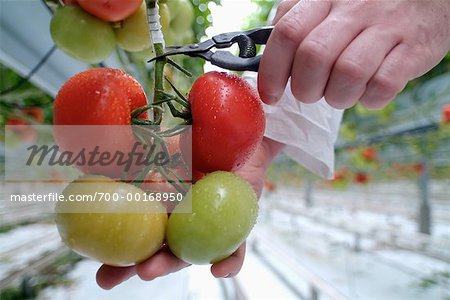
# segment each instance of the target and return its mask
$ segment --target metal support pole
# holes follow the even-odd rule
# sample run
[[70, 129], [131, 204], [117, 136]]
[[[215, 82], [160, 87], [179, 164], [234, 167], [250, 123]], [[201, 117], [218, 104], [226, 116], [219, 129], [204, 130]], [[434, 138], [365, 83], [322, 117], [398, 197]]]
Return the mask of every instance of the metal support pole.
[[307, 207], [311, 207], [313, 206], [313, 202], [312, 195], [314, 183], [313, 178], [312, 178], [309, 176], [306, 177], [305, 186], [305, 199], [306, 205]]
[[426, 234], [431, 234], [431, 207], [429, 197], [429, 164], [428, 160], [424, 159], [422, 163], [422, 171], [418, 182], [420, 194], [419, 217], [419, 232]]
[[318, 300], [319, 298], [319, 293], [315, 286], [313, 285], [311, 285], [310, 288], [310, 300]]

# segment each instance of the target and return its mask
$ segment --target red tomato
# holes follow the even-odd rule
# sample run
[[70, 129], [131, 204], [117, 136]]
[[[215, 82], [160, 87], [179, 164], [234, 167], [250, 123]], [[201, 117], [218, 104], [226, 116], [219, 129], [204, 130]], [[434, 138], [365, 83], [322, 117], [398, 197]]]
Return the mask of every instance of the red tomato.
[[63, 3], [66, 5], [78, 5], [78, 4], [77, 0], [63, 0]]
[[193, 169], [192, 172], [192, 179], [194, 183], [198, 181], [203, 178], [206, 174], [197, 170]]
[[[62, 87], [55, 98], [54, 113], [54, 125], [126, 125], [124, 126], [55, 126], [55, 139], [61, 150], [68, 151], [76, 154], [85, 149], [86, 153], [98, 147], [100, 152], [113, 155], [119, 151], [127, 155], [133, 148], [136, 142], [131, 126], [131, 111], [147, 104], [145, 94], [139, 83], [129, 75], [121, 70], [105, 68], [97, 68], [88, 70], [77, 74], [68, 80]], [[84, 172], [91, 174], [99, 174], [115, 178], [121, 177], [124, 168], [115, 163], [111, 163], [104, 165], [97, 164], [93, 165], [86, 162], [76, 166]], [[147, 112], [144, 112], [139, 118], [148, 118]], [[135, 166], [129, 173], [137, 172], [139, 168]]]
[[[21, 112], [27, 115], [36, 121], [36, 122], [41, 123], [44, 121], [44, 114], [42, 109], [38, 107], [28, 107], [30, 108], [25, 108], [21, 109]], [[13, 117], [9, 117], [7, 120], [6, 125], [25, 125], [30, 123], [28, 121], [19, 118]]]
[[361, 173], [356, 173], [354, 179], [356, 183], [363, 184], [367, 184], [369, 181], [369, 175], [367, 173], [359, 172]]
[[140, 6], [143, 0], [77, 0], [78, 4], [86, 11], [95, 16], [105, 21], [111, 22], [120, 21], [125, 19], [134, 13]]
[[444, 105], [442, 109], [442, 122], [445, 124], [450, 124], [450, 103], [445, 105]]
[[422, 163], [416, 163], [412, 165], [413, 170], [418, 174], [419, 174], [419, 175], [423, 173], [425, 169], [425, 165]]
[[[234, 171], [241, 167], [256, 150], [262, 139], [265, 127], [265, 118], [260, 98], [255, 90], [244, 80], [236, 75], [218, 72], [209, 72], [198, 78], [194, 83], [188, 97], [191, 107], [192, 121], [192, 168], [200, 172], [209, 173], [217, 170]], [[181, 142], [184, 157], [189, 161], [190, 154], [187, 147], [190, 142], [185, 139], [186, 135], [182, 135]]]
[[377, 157], [377, 151], [375, 148], [371, 147], [368, 147], [364, 149], [363, 148], [362, 153], [361, 153], [365, 161], [369, 162], [373, 162], [376, 161]]

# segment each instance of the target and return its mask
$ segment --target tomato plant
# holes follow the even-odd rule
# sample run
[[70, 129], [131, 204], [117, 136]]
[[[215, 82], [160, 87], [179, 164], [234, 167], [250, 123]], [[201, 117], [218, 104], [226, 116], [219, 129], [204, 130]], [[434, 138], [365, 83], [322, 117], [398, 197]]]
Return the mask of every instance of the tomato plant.
[[[249, 234], [256, 221], [258, 210], [256, 194], [248, 182], [233, 173], [219, 171], [207, 175], [197, 182], [188, 193], [185, 198], [175, 209], [169, 219], [167, 233], [167, 242], [172, 252], [181, 259], [187, 262], [197, 264], [205, 264], [217, 262], [227, 257], [237, 250]], [[192, 205], [192, 213], [180, 213], [190, 205]]]
[[[265, 119], [261, 101], [256, 91], [244, 80], [236, 75], [217, 72], [210, 72], [199, 77], [194, 83], [188, 97], [191, 106], [192, 122], [192, 165], [193, 169], [206, 173], [218, 170], [233, 171], [241, 167], [256, 150], [262, 139], [265, 127]], [[187, 149], [186, 144], [191, 143], [181, 136], [182, 149]], [[185, 157], [191, 157], [189, 151], [184, 151]]]
[[[22, 113], [31, 118], [38, 123], [42, 123], [44, 120], [44, 114], [43, 110], [39, 107], [31, 107], [27, 108], [20, 109], [21, 113]], [[29, 122], [21, 118], [10, 116], [7, 120], [6, 125], [24, 125], [29, 124]]]
[[105, 21], [112, 22], [119, 21], [123, 20], [131, 15], [138, 9], [141, 4], [143, 0], [84, 0], [77, 0], [78, 4], [85, 10], [91, 14]]
[[[239, 169], [255, 152], [262, 139], [265, 127], [265, 119], [261, 101], [255, 89], [237, 75], [215, 72], [204, 74], [196, 80], [187, 98], [173, 84], [169, 75], [165, 86], [164, 77], [166, 59], [157, 59], [153, 69], [153, 104], [148, 105], [143, 89], [131, 76], [119, 70], [103, 68], [92, 69], [78, 74], [68, 80], [56, 96], [54, 107], [55, 138], [61, 150], [75, 152], [100, 146], [100, 152], [130, 152], [137, 140], [142, 141], [143, 136], [135, 136], [130, 125], [135, 124], [166, 126], [169, 112], [162, 109], [168, 106], [172, 118], [192, 126], [189, 132], [177, 128], [157, 130], [149, 134], [148, 145], [163, 138], [169, 156], [180, 158], [180, 151], [185, 161], [143, 170], [137, 167], [130, 170], [127, 179], [122, 177], [123, 169], [115, 165], [78, 165], [79, 169], [88, 174], [69, 184], [63, 193], [66, 198], [73, 196], [93, 196], [99, 194], [118, 194], [119, 200], [113, 202], [61, 202], [56, 205], [56, 221], [63, 240], [78, 253], [115, 266], [128, 266], [143, 261], [159, 250], [165, 237], [169, 248], [179, 258], [191, 263], [204, 264], [221, 261], [236, 251], [249, 234], [256, 221], [258, 212], [257, 197], [250, 184], [240, 177], [230, 172]], [[88, 15], [101, 24], [105, 24], [114, 35], [113, 44], [133, 53], [130, 58], [158, 55], [164, 53], [164, 44], [157, 42], [151, 48], [145, 6], [142, 1], [96, 0], [76, 0], [81, 7], [67, 6], [59, 9], [86, 14], [83, 9], [94, 16]], [[159, 4], [162, 26], [167, 39], [172, 33], [177, 43], [187, 43], [193, 40], [192, 24], [195, 10], [189, 0], [178, 0]], [[180, 193], [185, 194], [183, 201], [175, 207], [171, 202], [148, 201], [146, 205], [120, 200], [129, 195], [151, 195], [155, 193]], [[61, 35], [57, 26], [67, 23], [61, 17], [52, 19], [54, 37], [68, 53], [79, 46], [68, 38], [69, 29]], [[77, 133], [70, 132], [73, 128], [64, 129], [65, 125], [99, 125], [100, 129], [88, 128]], [[83, 57], [84, 61], [98, 60], [105, 55], [94, 54], [97, 48], [89, 45], [90, 56]], [[170, 72], [190, 73], [172, 61], [168, 61], [174, 67]], [[136, 119], [136, 115], [146, 110], [152, 110], [153, 118], [144, 112]], [[196, 183], [191, 187], [185, 185], [192, 177]], [[75, 32], [77, 42], [84, 40], [79, 32]], [[120, 21], [112, 26], [96, 18], [113, 22]], [[169, 86], [174, 90], [173, 95], [165, 91]], [[144, 73], [139, 64], [135, 64], [137, 71]], [[82, 50], [71, 55], [79, 58]], [[192, 214], [186, 212], [192, 204]], [[167, 220], [167, 210], [172, 213]], [[192, 173], [188, 167], [192, 162]], [[87, 31], [90, 25], [82, 28]], [[122, 178], [116, 181], [109, 178]]]
[[[9, 128], [11, 132], [18, 136], [19, 139], [24, 142], [31, 143], [35, 141], [37, 137], [37, 133], [35, 129], [31, 126], [29, 121], [15, 116], [10, 116], [7, 118], [6, 125], [14, 126]], [[42, 123], [44, 120], [44, 113], [41, 107], [30, 107], [26, 108], [21, 108], [20, 113], [31, 119], [37, 123]]]
[[[168, 179], [159, 172], [155, 170], [150, 171], [146, 176], [140, 186], [141, 189], [147, 192], [152, 193], [159, 193], [162, 199], [163, 199], [162, 204], [165, 206], [168, 213], [172, 212], [176, 206], [177, 194], [181, 192], [170, 182], [172, 181], [179, 185], [180, 185], [179, 180], [182, 180], [189, 187], [191, 183], [190, 175], [184, 167], [177, 167], [170, 171], [166, 171], [166, 175], [170, 178]], [[166, 196], [165, 198], [164, 194], [171, 194], [171, 197]], [[169, 198], [172, 198], [172, 201], [165, 201]]]
[[115, 48], [116, 43], [113, 29], [108, 23], [98, 19], [86, 12], [78, 6], [69, 5], [58, 8], [52, 18], [50, 26], [51, 35], [57, 47], [69, 55], [77, 59], [87, 63], [98, 63], [108, 58]]
[[148, 29], [147, 15], [147, 11], [145, 1], [143, 1], [139, 9], [126, 19], [122, 23], [120, 27], [115, 29], [117, 44], [122, 48], [126, 50], [131, 52], [135, 52], [142, 51], [151, 47], [151, 40], [150, 33]]
[[101, 200], [91, 201], [61, 201], [56, 204], [56, 223], [60, 234], [64, 242], [77, 253], [97, 260], [109, 265], [118, 266], [127, 266], [143, 261], [158, 251], [164, 241], [167, 219], [167, 215], [163, 206], [158, 201], [141, 202], [127, 201], [127, 197], [143, 194], [143, 191], [134, 186], [124, 183], [114, 181], [106, 177], [100, 176], [85, 175], [68, 185], [63, 192], [65, 199], [75, 199], [75, 197], [99, 197], [99, 192], [103, 195]]
[[[54, 125], [131, 125], [131, 112], [135, 109], [147, 105], [145, 93], [139, 83], [132, 77], [121, 70], [105, 68], [95, 68], [77, 74], [69, 79], [60, 89], [55, 99], [54, 110]], [[93, 150], [97, 145], [102, 152], [107, 152], [113, 154], [119, 151], [126, 154], [130, 152], [136, 142], [131, 126], [116, 126], [112, 129], [107, 126], [86, 127], [78, 126], [74, 131], [74, 127], [64, 126], [55, 126], [55, 139], [61, 150], [79, 153], [84, 149]], [[104, 175], [116, 178], [121, 177], [123, 170], [118, 164], [98, 165], [84, 164], [76, 165], [84, 172]], [[146, 111], [139, 117], [144, 119], [148, 117]]]

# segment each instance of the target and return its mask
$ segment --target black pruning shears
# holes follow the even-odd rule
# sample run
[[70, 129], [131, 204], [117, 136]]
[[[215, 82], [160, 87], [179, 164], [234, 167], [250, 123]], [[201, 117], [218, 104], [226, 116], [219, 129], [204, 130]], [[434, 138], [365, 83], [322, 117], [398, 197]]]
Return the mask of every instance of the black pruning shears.
[[[199, 57], [204, 59], [219, 67], [230, 70], [237, 71], [258, 71], [261, 55], [256, 56], [256, 45], [266, 44], [272, 31], [273, 26], [258, 28], [243, 32], [232, 32], [219, 34], [203, 42], [196, 44], [192, 44], [181, 46], [168, 47], [168, 49], [173, 49], [148, 61], [151, 62], [160, 58], [174, 55], [183, 54], [192, 57]], [[231, 47], [236, 42], [239, 47], [239, 57], [228, 51], [222, 51], [218, 50], [214, 52], [210, 49], [215, 48], [222, 49]]]

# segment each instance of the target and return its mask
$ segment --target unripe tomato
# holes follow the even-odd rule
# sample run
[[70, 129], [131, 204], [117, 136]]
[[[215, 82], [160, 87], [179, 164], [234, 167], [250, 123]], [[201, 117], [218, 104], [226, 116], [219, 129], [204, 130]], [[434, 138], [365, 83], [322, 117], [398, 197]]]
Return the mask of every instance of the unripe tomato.
[[[134, 186], [120, 182], [116, 182], [106, 177], [100, 176], [85, 175], [68, 185], [63, 192], [65, 199], [76, 199], [73, 197], [91, 197], [97, 201], [65, 201], [57, 203], [55, 220], [62, 239], [68, 246], [81, 255], [86, 256], [106, 264], [116, 266], [128, 266], [144, 261], [160, 249], [164, 239], [167, 220], [167, 214], [162, 204], [156, 201], [143, 202], [127, 201], [127, 197], [137, 197], [145, 192]], [[103, 194], [102, 199], [98, 198], [101, 192]]]
[[77, 0], [78, 4], [85, 10], [91, 14], [105, 21], [112, 22], [119, 21], [123, 20], [131, 15], [138, 9], [141, 4], [143, 0]]
[[162, 28], [161, 29], [165, 38], [168, 33], [170, 28], [170, 26], [171, 17], [170, 12], [168, 6], [166, 3], [159, 3], [159, 7], [160, 23]]
[[[195, 264], [206, 264], [218, 262], [234, 253], [248, 236], [256, 221], [258, 212], [257, 197], [250, 184], [240, 177], [232, 173], [219, 171], [207, 175], [197, 182], [188, 193], [183, 201], [173, 211], [169, 219], [167, 233], [167, 242], [170, 249], [177, 257], [187, 262]], [[185, 213], [189, 206], [192, 205], [192, 213]]]
[[113, 29], [109, 24], [87, 13], [78, 6], [70, 5], [58, 8], [52, 18], [50, 26], [51, 35], [57, 47], [69, 55], [81, 61], [92, 64], [100, 62], [108, 58], [115, 48], [116, 43]]
[[195, 14], [194, 9], [192, 5], [189, 0], [171, 0], [167, 2], [169, 8], [171, 19], [170, 26], [175, 32], [180, 33], [185, 31], [191, 28], [194, 20]]
[[188, 97], [191, 107], [192, 121], [192, 141], [183, 134], [180, 141], [184, 158], [189, 162], [191, 155], [189, 147], [192, 142], [192, 169], [206, 173], [220, 170], [227, 171], [234, 171], [241, 167], [251, 156], [255, 152], [263, 137], [265, 126], [265, 117], [261, 101], [256, 91], [244, 80], [237, 75], [218, 72], [209, 72], [198, 78], [194, 83]]
[[183, 40], [182, 45], [194, 43], [195, 39], [195, 36], [193, 30], [186, 30], [183, 36]]
[[153, 46], [148, 48], [141, 51], [135, 52], [132, 53], [132, 56], [136, 59], [140, 61], [145, 61], [145, 62], [155, 57], [155, 54], [153, 50]]
[[141, 51], [149, 48], [152, 46], [151, 42], [151, 38], [148, 26], [147, 17], [147, 13], [145, 1], [143, 1], [139, 9], [129, 17], [123, 21], [122, 26], [119, 28], [115, 29], [115, 32], [118, 45], [122, 48], [128, 51], [133, 52]]

